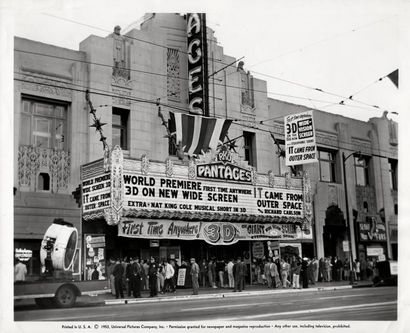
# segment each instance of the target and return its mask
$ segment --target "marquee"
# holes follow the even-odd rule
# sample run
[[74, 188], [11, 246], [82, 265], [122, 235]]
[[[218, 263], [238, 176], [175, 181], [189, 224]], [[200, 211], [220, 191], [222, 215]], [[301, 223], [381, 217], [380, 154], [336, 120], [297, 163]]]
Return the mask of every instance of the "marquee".
[[[223, 155], [218, 152], [209, 152], [183, 166], [168, 158], [165, 163], [150, 161], [146, 155], [139, 160], [123, 158], [121, 148], [115, 147], [111, 154], [110, 171], [104, 173], [103, 162], [98, 161], [82, 167], [82, 187], [83, 201], [82, 210], [84, 220], [91, 220], [104, 217], [108, 224], [117, 225], [136, 218], [210, 222], [227, 223], [238, 229], [235, 223], [297, 224], [302, 230], [308, 230], [311, 222], [311, 204], [310, 185], [307, 176], [296, 178], [288, 176], [276, 176], [272, 174], [259, 174], [236, 154], [225, 150]], [[204, 223], [196, 234], [206, 238], [203, 230], [208, 230]], [[276, 228], [280, 239], [287, 233], [280, 228]], [[118, 232], [125, 236], [136, 236], [125, 232]], [[235, 240], [244, 235], [237, 231]], [[149, 239], [146, 227], [143, 236]], [[208, 172], [203, 171], [208, 168]]]

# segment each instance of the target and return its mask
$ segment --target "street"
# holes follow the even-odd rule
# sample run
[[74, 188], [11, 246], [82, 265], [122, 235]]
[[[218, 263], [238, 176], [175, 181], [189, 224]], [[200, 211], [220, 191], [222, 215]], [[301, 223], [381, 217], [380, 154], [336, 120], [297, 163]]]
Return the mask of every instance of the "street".
[[362, 321], [377, 320], [390, 321], [397, 320], [397, 287], [383, 287], [379, 288], [360, 288], [325, 291], [284, 292], [274, 294], [258, 295], [242, 295], [238, 293], [233, 297], [197, 299], [193, 298], [185, 299], [155, 301], [132, 304], [92, 306], [81, 306], [69, 309], [16, 309], [15, 314], [15, 321], [148, 321], [210, 321], [214, 320], [229, 321], [242, 321], [309, 320], [337, 320]]

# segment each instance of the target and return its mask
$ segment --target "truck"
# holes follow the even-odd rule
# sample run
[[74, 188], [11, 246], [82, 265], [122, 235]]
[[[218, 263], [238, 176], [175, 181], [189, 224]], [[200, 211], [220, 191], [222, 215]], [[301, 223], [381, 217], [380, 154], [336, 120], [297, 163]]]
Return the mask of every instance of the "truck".
[[77, 297], [83, 295], [94, 295], [111, 292], [108, 281], [106, 280], [88, 280], [78, 281], [73, 278], [71, 268], [73, 264], [78, 238], [78, 231], [72, 224], [61, 219], [55, 219], [44, 235], [40, 249], [40, 258], [42, 270], [40, 278], [34, 281], [19, 281], [14, 283], [14, 300], [25, 299], [34, 299], [35, 303], [40, 307], [53, 307], [68, 308], [73, 306], [76, 302]]

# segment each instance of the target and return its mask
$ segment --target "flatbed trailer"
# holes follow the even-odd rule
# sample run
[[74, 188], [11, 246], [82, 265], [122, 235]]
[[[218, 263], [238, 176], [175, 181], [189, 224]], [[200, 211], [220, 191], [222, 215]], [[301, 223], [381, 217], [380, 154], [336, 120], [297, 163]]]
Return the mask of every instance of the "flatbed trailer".
[[34, 299], [36, 304], [40, 307], [51, 307], [56, 306], [62, 308], [68, 308], [74, 306], [77, 297], [84, 295], [95, 295], [99, 294], [110, 293], [111, 291], [107, 280], [100, 280], [80, 281], [61, 279], [62, 280], [52, 279], [48, 280], [43, 280], [22, 282], [14, 284], [14, 300], [27, 299]]

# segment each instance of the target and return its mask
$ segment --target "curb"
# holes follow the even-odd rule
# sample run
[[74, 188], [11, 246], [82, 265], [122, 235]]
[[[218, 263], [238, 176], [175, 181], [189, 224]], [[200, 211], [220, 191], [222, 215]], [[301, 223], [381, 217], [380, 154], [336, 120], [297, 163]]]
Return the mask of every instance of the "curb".
[[295, 293], [317, 291], [327, 291], [348, 289], [352, 289], [354, 287], [351, 285], [345, 285], [343, 286], [335, 286], [300, 289], [263, 290], [257, 291], [240, 292], [234, 293], [230, 292], [228, 293], [224, 293], [192, 295], [169, 296], [163, 297], [150, 298], [138, 299], [134, 298], [128, 299], [123, 299], [105, 300], [105, 305], [135, 304], [148, 303], [167, 302], [188, 299], [200, 299], [223, 298], [227, 298], [249, 296], [254, 296], [270, 294]]

